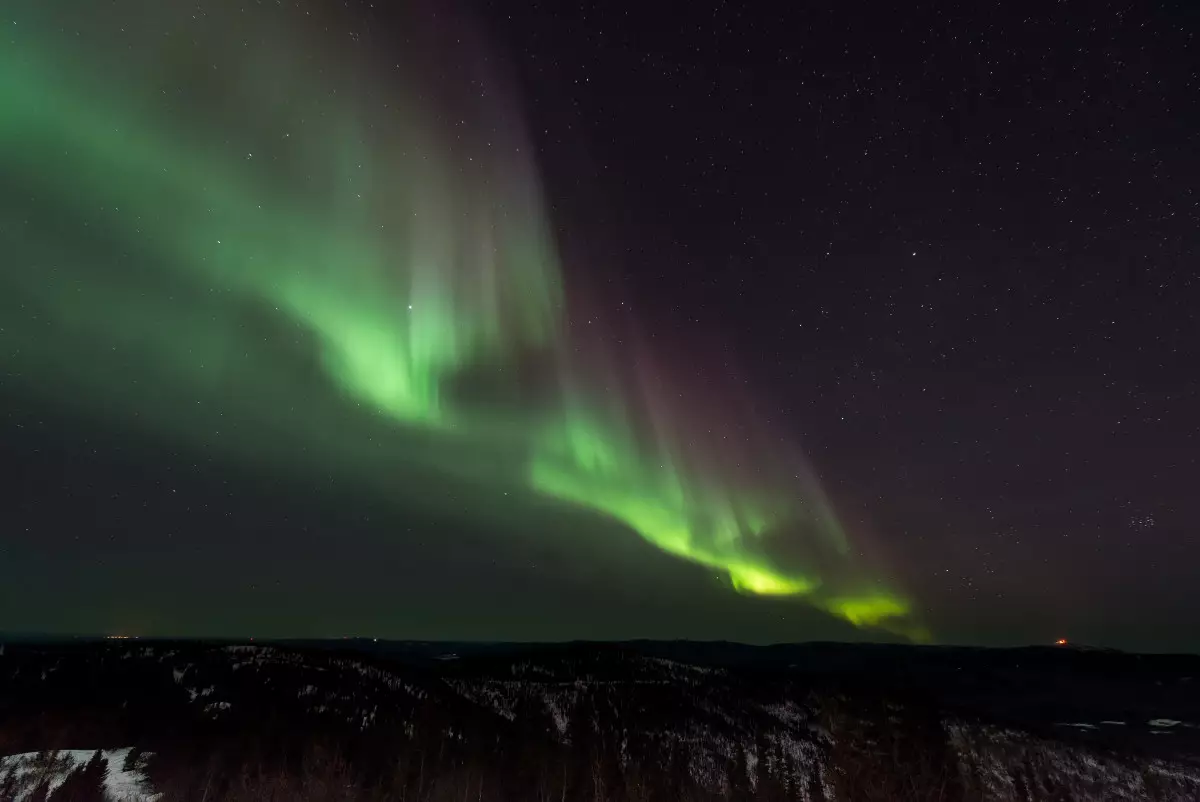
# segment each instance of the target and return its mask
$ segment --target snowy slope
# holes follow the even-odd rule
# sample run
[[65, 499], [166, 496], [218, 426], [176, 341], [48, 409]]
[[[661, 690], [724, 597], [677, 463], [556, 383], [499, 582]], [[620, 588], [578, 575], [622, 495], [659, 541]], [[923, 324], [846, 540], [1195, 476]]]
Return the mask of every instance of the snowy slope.
[[[53, 792], [74, 772], [80, 769], [90, 761], [97, 750], [61, 750], [53, 752], [31, 752], [0, 758], [0, 778], [15, 779], [13, 802], [23, 802], [43, 780], [48, 780], [48, 790]], [[160, 796], [153, 792], [141, 771], [136, 768], [128, 771], [122, 769], [131, 748], [100, 750], [106, 765], [104, 791], [107, 802], [153, 802]]]
[[1008, 800], [1053, 798], [1057, 789], [1069, 789], [1071, 799], [1081, 802], [1136, 802], [1149, 799], [1182, 800], [1200, 800], [1200, 769], [1155, 759], [1134, 759], [1059, 743], [1011, 730], [950, 721], [945, 725], [958, 759], [965, 786], [982, 802], [1004, 802]]
[[[457, 658], [400, 659], [349, 650], [193, 643], [14, 645], [0, 655], [0, 706], [9, 727], [15, 721], [37, 722], [47, 708], [99, 727], [81, 743], [137, 743], [159, 757], [123, 772], [128, 749], [106, 750], [106, 793], [112, 802], [156, 799], [147, 777], [173, 795], [178, 772], [200, 765], [179, 743], [223, 753], [233, 737], [294, 738], [302, 747], [317, 740], [363, 753], [395, 755], [451, 754], [446, 765], [464, 766], [501, 784], [514, 781], [506, 772], [524, 759], [561, 767], [582, 754], [608, 762], [614, 774], [654, 783], [670, 778], [715, 795], [809, 802], [856, 798], [861, 789], [885, 787], [895, 800], [912, 798], [905, 778], [961, 787], [966, 800], [1048, 799], [1067, 788], [1073, 800], [1200, 800], [1200, 698], [1190, 681], [1200, 670], [1189, 658], [1165, 660], [1105, 654], [905, 651], [893, 658], [879, 649], [844, 647], [786, 651], [769, 661], [689, 663], [689, 644], [644, 647], [583, 644], [550, 648], [455, 652]], [[42, 777], [56, 787], [94, 755], [91, 749], [0, 757], [0, 789], [9, 770], [20, 782], [14, 799], [23, 801]], [[11, 749], [34, 749], [39, 740], [28, 735]], [[646, 653], [648, 648], [679, 654], [679, 660]]]

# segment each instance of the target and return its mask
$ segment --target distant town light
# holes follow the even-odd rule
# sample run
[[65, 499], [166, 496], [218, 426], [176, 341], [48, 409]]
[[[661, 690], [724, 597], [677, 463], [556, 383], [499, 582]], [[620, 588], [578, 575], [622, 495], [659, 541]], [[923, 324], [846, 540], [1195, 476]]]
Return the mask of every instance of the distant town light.
[[1055, 641], [1055, 644], [1060, 646], [1064, 646], [1068, 643], [1067, 639], [1063, 638], [1059, 638], [1059, 639]]

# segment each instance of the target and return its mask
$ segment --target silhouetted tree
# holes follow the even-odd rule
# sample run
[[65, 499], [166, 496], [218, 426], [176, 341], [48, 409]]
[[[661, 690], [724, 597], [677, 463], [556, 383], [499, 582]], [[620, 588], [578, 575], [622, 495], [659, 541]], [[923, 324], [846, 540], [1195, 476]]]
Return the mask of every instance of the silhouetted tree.
[[48, 778], [40, 781], [25, 799], [25, 802], [48, 802], [50, 789], [50, 783]]
[[784, 798], [783, 790], [777, 774], [771, 743], [761, 731], [755, 734], [755, 751], [757, 758], [756, 772], [755, 799], [765, 802], [775, 802]]
[[14, 766], [10, 766], [0, 777], [0, 800], [12, 799], [16, 797], [17, 783], [17, 778]]
[[107, 763], [100, 751], [96, 751], [88, 763], [69, 774], [62, 783], [49, 797], [50, 802], [105, 802], [104, 785], [107, 774]]
[[735, 748], [734, 753], [730, 759], [727, 768], [727, 775], [729, 782], [729, 795], [732, 800], [746, 800], [751, 798], [752, 794], [750, 780], [747, 767], [747, 755], [744, 748]]

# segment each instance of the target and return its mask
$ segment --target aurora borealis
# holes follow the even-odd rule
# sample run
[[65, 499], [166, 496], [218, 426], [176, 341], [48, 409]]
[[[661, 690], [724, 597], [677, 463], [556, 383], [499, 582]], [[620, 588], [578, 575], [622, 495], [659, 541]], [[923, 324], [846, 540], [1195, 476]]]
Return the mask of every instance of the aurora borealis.
[[186, 6], [142, 0], [12, 0], [0, 11], [0, 631], [524, 641], [649, 638], [746, 641], [901, 639], [970, 644], [1083, 643], [1144, 651], [1199, 648], [1194, 619], [1200, 399], [1196, 387], [1199, 231], [1193, 174], [1199, 121], [1190, 9], [1057, 6], [1037, 18], [1002, 7], [857, 9], [840, 4], [501, 3], [490, 0], [202, 0]]
[[[399, 505], [439, 505], [400, 489], [401, 477], [439, 477], [487, 493], [520, 495], [623, 523], [650, 547], [709, 570], [741, 594], [794, 597], [857, 625], [923, 637], [904, 598], [862, 565], [800, 452], [729, 409], [700, 414], [721, 391], [700, 387], [704, 402], [675, 387], [666, 367], [632, 337], [585, 326], [557, 255], [551, 220], [516, 108], [485, 58], [455, 74], [431, 47], [389, 54], [314, 5], [312, 16], [276, 6], [210, 5], [200, 14], [123, 0], [100, 9], [91, 3], [17, 4], [0, 55], [0, 136], [6, 252], [0, 283], [6, 330], [3, 370], [26, 390], [188, 448], [214, 450], [245, 465], [354, 474]], [[492, 526], [494, 538], [514, 537], [523, 523], [480, 509], [442, 511]], [[386, 440], [356, 428], [364, 416], [388, 423]], [[333, 392], [308, 392], [313, 381]]]

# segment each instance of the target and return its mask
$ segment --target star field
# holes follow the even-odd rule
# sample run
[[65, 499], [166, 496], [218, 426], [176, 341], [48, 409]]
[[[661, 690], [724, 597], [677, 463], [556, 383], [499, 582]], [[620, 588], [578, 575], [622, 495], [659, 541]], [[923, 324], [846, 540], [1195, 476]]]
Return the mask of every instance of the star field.
[[[848, 519], [873, 532], [960, 637], [1041, 640], [1061, 631], [1095, 642], [1176, 643], [1194, 601], [1184, 566], [1195, 559], [1197, 448], [1196, 314], [1198, 253], [1196, 12], [1178, 5], [1156, 8], [1058, 3], [1033, 17], [998, 4], [951, 11], [932, 3], [866, 14], [829, 4], [771, 12], [703, 2], [675, 15], [591, 5], [577, 14], [548, 10], [503, 28], [514, 37], [527, 30], [523, 65], [543, 90], [534, 96], [548, 161], [577, 164], [576, 142], [590, 145], [590, 168], [558, 193], [569, 219], [589, 221], [589, 242], [616, 242], [604, 256], [625, 266], [625, 285], [663, 301], [657, 308], [680, 337], [717, 330], [733, 339], [748, 379], [774, 390], [772, 414], [798, 433]], [[597, 211], [575, 186], [639, 200], [636, 213]]]
[[[109, 96], [125, 133], [78, 136], [93, 120], [68, 103], [34, 119], [89, 160], [34, 179], [11, 154], [0, 172], [0, 235], [7, 258], [0, 334], [4, 469], [12, 495], [1, 562], [0, 628], [501, 638], [687, 637], [763, 641], [930, 635], [939, 642], [1003, 643], [1077, 641], [1141, 649], [1200, 649], [1184, 622], [1194, 609], [1200, 404], [1196, 310], [1200, 301], [1197, 10], [1059, 2], [1030, 17], [1002, 4], [951, 10], [933, 4], [866, 12], [829, 3], [778, 11], [727, 4], [479, 4], [458, 14], [441, 5], [422, 9], [448, 57], [414, 71], [432, 44], [385, 4], [201, 4], [182, 21], [169, 11], [102, 20], [83, 10], [45, 35], [91, 42], [111, 73], [88, 79]], [[168, 81], [157, 81], [155, 37], [176, 42], [190, 36]], [[458, 251], [490, 225], [499, 257], [482, 267]], [[279, 15], [293, 35], [263, 35], [256, 15]], [[7, 26], [21, 40], [32, 5], [18, 3]], [[417, 253], [393, 283], [390, 253]], [[443, 444], [436, 431], [451, 418], [465, 435]], [[345, 269], [336, 275], [304, 260], [318, 252]], [[71, 269], [79, 254], [99, 255], [96, 270]], [[861, 616], [906, 624], [860, 631]], [[157, 260], [173, 266], [166, 279], [146, 281]], [[36, 108], [14, 87], [10, 108]], [[78, 209], [51, 191], [88, 198]], [[548, 348], [553, 369], [528, 355]]]

